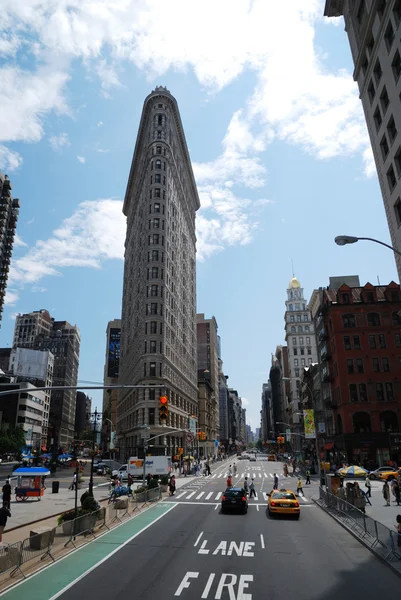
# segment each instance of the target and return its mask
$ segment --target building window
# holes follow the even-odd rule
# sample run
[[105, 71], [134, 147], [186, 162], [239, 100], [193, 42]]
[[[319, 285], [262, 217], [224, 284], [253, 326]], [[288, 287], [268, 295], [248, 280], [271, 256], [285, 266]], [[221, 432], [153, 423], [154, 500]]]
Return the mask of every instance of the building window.
[[155, 182], [156, 184], [160, 184], [161, 182], [161, 174], [156, 174], [155, 177]]
[[149, 342], [149, 352], [152, 353], [156, 353], [157, 349], [156, 348], [156, 341], [153, 340]]
[[374, 77], [375, 79], [376, 85], [378, 85], [381, 79], [382, 75], [382, 71], [379, 59], [377, 59], [375, 66], [373, 70]]
[[299, 314], [297, 314], [297, 322], [301, 322], [302, 320], [302, 316]]
[[347, 373], [352, 374], [350, 373], [354, 373], [354, 366], [353, 359], [347, 359]]
[[367, 388], [365, 383], [360, 383], [359, 386], [359, 398], [360, 402], [366, 402], [367, 400]]
[[310, 327], [309, 326], [305, 326], [304, 328], [306, 333], [309, 333], [310, 329]]
[[150, 324], [150, 333], [152, 334], [156, 334], [157, 332], [157, 322], [155, 321], [151, 321]]
[[389, 401], [389, 402], [394, 400], [393, 385], [391, 382], [385, 383], [387, 401]]
[[356, 361], [356, 367], [357, 373], [364, 373], [363, 360], [359, 358], [357, 358]]
[[298, 333], [303, 333], [303, 327], [302, 326], [298, 326]]
[[298, 359], [294, 359], [294, 366], [297, 367], [298, 367], [298, 363], [299, 363]]
[[161, 189], [159, 188], [155, 188], [154, 193], [155, 197], [160, 198], [161, 196]]
[[156, 375], [156, 364], [155, 362], [151, 362], [150, 364], [149, 375], [151, 377], [155, 377]]
[[372, 359], [373, 371], [376, 372], [380, 372], [380, 365], [379, 360], [378, 358], [374, 358]]
[[291, 326], [291, 333], [296, 333], [296, 327], [295, 326]]
[[347, 314], [342, 316], [343, 327], [346, 328], [351, 328], [356, 327], [356, 325], [355, 316], [352, 314]]
[[303, 366], [304, 368], [305, 364], [305, 359], [303, 359], [305, 358], [301, 359], [301, 366]]
[[359, 336], [353, 336], [354, 349], [356, 350], [360, 350], [361, 346], [360, 345], [360, 340]]
[[394, 311], [392, 314], [392, 325], [396, 326], [401, 325], [401, 318], [398, 311]]
[[350, 401], [353, 402], [358, 402], [357, 384], [351, 384], [349, 385]]
[[157, 154], [161, 155], [162, 151], [162, 150], [161, 146], [157, 146], [156, 149], [156, 154]]
[[309, 316], [306, 314], [304, 314], [303, 319], [304, 322], [308, 322], [309, 320]]
[[395, 54], [391, 65], [395, 81], [397, 82], [401, 73], [401, 58], [399, 50], [397, 50]]
[[304, 347], [301, 347], [300, 350], [300, 354], [303, 355], [304, 355]]
[[397, 135], [397, 131], [395, 123], [393, 116], [391, 116], [387, 125], [387, 131], [389, 136], [390, 144], [392, 144], [395, 139]]
[[294, 315], [290, 315], [290, 322], [294, 322], [295, 320], [295, 316]]
[[386, 342], [385, 335], [383, 334], [381, 334], [377, 337], [379, 337], [379, 347], [382, 348], [386, 348]]
[[379, 4], [378, 5], [377, 11], [380, 19], [382, 19], [386, 8], [386, 0], [380, 0]]
[[292, 339], [293, 343], [293, 345], [297, 345], [297, 338], [295, 337], [293, 337], [293, 341]]
[[362, 71], [365, 76], [368, 68], [368, 64], [369, 64], [367, 55], [365, 53], [364, 61], [363, 59], [362, 66]]
[[299, 369], [295, 369], [295, 377], [299, 377]]
[[390, 370], [389, 359], [387, 357], [383, 357], [382, 360], [382, 367], [384, 372], [389, 372]]
[[304, 338], [302, 337], [300, 337], [299, 340], [301, 346], [305, 345], [304, 344]]
[[376, 395], [377, 401], [383, 401], [384, 399], [383, 384], [381, 383], [376, 383]]
[[159, 159], [158, 158], [155, 162], [155, 168], [157, 169], [161, 169], [161, 160]]
[[385, 114], [389, 105], [389, 99], [386, 87], [384, 85], [382, 92], [380, 96], [380, 101], [383, 113], [383, 115]]
[[153, 315], [157, 315], [157, 311], [158, 305], [157, 303], [151, 303], [151, 309], [150, 314]]
[[374, 335], [370, 335], [368, 336], [369, 344], [369, 348], [373, 348], [372, 349], [376, 348], [376, 342], [375, 337]]
[[380, 326], [380, 315], [377, 313], [368, 313], [367, 318], [367, 322], [368, 326]]
[[401, 175], [401, 147], [399, 147], [394, 157], [394, 159], [397, 175], [399, 178]]
[[389, 147], [385, 133], [382, 138], [380, 143], [380, 147], [382, 155], [383, 161], [385, 161], [389, 153]]
[[152, 250], [151, 257], [152, 262], [158, 261], [159, 259], [159, 251], [157, 250]]
[[384, 35], [384, 39], [386, 44], [387, 50], [389, 53], [394, 40], [394, 30], [391, 21], [389, 21]]
[[306, 345], [310, 345], [310, 337], [306, 337]]
[[373, 116], [374, 121], [376, 128], [377, 132], [380, 128], [382, 123], [382, 118], [379, 107], [377, 106]]
[[396, 0], [393, 10], [393, 12], [397, 26], [400, 24], [401, 20], [401, 0]]
[[152, 284], [151, 287], [151, 296], [154, 297], [158, 296], [158, 285]]
[[391, 192], [392, 192], [396, 185], [396, 178], [394, 170], [392, 165], [391, 165], [387, 172], [387, 178], [390, 191]]
[[294, 348], [293, 351], [294, 356], [298, 355], [297, 354], [297, 348]]
[[366, 9], [365, 0], [361, 0], [359, 6], [356, 16], [357, 21], [361, 29], [362, 25], [363, 27], [364, 22], [367, 17], [367, 13]]
[[151, 278], [158, 278], [159, 276], [159, 268], [157, 267], [152, 267], [151, 270]]
[[312, 354], [312, 350], [311, 347], [307, 347], [307, 354], [310, 355]]
[[371, 80], [368, 87], [368, 96], [371, 104], [373, 103], [375, 95], [375, 88], [372, 80]]
[[394, 338], [395, 346], [397, 347], [401, 347], [401, 335], [399, 334], [394, 334]]
[[149, 421], [149, 425], [155, 425], [155, 408], [150, 408], [148, 409]]
[[160, 228], [160, 219], [158, 218], [154, 218], [153, 221], [153, 228]]
[[345, 350], [351, 350], [351, 346], [350, 337], [348, 336], [344, 336], [344, 346]]
[[345, 293], [341, 295], [342, 303], [345, 304], [349, 304], [350, 302], [350, 298], [348, 293]]

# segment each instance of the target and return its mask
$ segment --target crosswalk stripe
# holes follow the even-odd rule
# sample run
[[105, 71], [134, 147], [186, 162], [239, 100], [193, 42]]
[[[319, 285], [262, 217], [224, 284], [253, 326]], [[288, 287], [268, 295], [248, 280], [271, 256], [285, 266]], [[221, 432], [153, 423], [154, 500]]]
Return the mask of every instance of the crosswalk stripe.
[[219, 478], [223, 476], [223, 473], [220, 473], [220, 474], [216, 476]]
[[190, 499], [196, 492], [194, 491], [192, 492], [188, 495], [186, 499]]
[[212, 496], [213, 492], [211, 492], [206, 495], [208, 496], [205, 496], [205, 500], [207, 500]]
[[196, 500], [200, 499], [205, 493], [206, 492], [201, 492], [196, 498]]
[[263, 477], [262, 476], [261, 472], [260, 474], [259, 472], [259, 478]]
[[186, 491], [185, 491], [180, 494], [181, 495], [176, 496], [176, 498], [179, 498], [183, 496], [188, 492]]
[[267, 478], [268, 476], [265, 471], [264, 473], [264, 477]]
[[216, 496], [215, 500], [219, 500], [222, 495], [222, 492], [218, 492], [218, 494]]
[[248, 473], [247, 475], [248, 479], [250, 477], [250, 473]]
[[242, 480], [245, 476], [245, 473], [242, 473], [241, 476]]

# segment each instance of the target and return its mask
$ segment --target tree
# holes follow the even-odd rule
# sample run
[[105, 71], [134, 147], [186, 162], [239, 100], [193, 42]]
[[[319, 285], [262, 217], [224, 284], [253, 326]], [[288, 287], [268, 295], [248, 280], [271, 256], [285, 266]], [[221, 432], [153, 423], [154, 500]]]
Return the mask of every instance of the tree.
[[22, 450], [26, 443], [25, 432], [20, 424], [19, 426], [10, 426], [9, 428], [1, 430], [0, 441], [0, 454], [11, 453], [15, 453], [20, 454]]
[[263, 447], [263, 443], [261, 439], [258, 439], [256, 443], [256, 445], [257, 449], [261, 451]]

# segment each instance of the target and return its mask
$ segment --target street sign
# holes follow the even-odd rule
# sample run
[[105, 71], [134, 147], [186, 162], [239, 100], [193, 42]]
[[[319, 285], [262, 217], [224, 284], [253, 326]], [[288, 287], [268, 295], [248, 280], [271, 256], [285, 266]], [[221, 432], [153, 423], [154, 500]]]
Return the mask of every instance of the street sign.
[[192, 442], [194, 438], [193, 434], [191, 432], [187, 432], [186, 434], [186, 438], [188, 442]]

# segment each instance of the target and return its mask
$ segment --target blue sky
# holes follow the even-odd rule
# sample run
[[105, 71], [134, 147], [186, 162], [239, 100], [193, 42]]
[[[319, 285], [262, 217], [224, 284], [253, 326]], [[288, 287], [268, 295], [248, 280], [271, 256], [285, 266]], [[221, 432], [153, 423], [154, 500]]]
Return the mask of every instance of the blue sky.
[[[370, 236], [389, 242], [386, 220], [357, 88], [352, 79], [352, 62], [342, 20], [323, 20], [324, 1], [222, 0], [205, 2], [128, 0], [4, 0], [0, 28], [0, 169], [11, 177], [14, 197], [20, 197], [21, 207], [18, 234], [0, 335], [2, 347], [12, 343], [15, 313], [47, 308], [56, 319], [64, 319], [79, 326], [82, 338], [79, 379], [102, 382], [107, 321], [120, 316], [125, 225], [121, 209], [144, 98], [157, 85], [165, 85], [178, 100], [202, 204], [197, 219], [198, 235], [197, 310], [218, 319], [225, 373], [244, 400], [252, 428], [259, 426], [260, 395], [276, 345], [284, 342], [284, 303], [293, 265], [309, 299], [313, 288], [327, 285], [329, 275], [360, 274], [361, 282], [386, 283], [398, 277], [390, 251], [369, 242], [339, 249], [332, 240], [339, 234]], [[100, 395], [92, 394], [98, 405]]]

